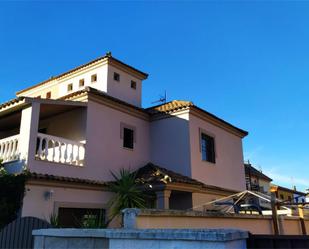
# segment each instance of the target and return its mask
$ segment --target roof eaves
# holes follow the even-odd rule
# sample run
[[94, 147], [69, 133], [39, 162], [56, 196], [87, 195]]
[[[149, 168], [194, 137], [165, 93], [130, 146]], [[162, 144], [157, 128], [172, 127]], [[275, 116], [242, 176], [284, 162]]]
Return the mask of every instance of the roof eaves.
[[52, 181], [61, 182], [74, 183], [90, 185], [107, 186], [108, 186], [108, 183], [106, 182], [99, 181], [86, 179], [76, 178], [70, 177], [58, 176], [46, 174], [41, 174], [32, 172], [31, 174], [30, 172], [30, 180], [39, 180]]
[[85, 89], [69, 94], [59, 99], [68, 100], [75, 100], [73, 99], [79, 98], [79, 96], [87, 95], [88, 100], [92, 95], [92, 99], [95, 100], [95, 98], [101, 98], [104, 100], [110, 101], [112, 103], [118, 104], [119, 106], [124, 107], [128, 110], [130, 109], [136, 111], [144, 116], [148, 119], [149, 119], [149, 113], [143, 108], [141, 108], [121, 100], [117, 98], [111, 96], [104, 92], [90, 87], [86, 87]]
[[188, 101], [184, 101], [174, 100], [163, 104], [147, 108], [146, 110], [152, 115], [166, 115], [178, 112], [186, 109], [190, 109], [195, 110], [203, 115], [205, 115], [211, 119], [212, 119], [228, 127], [233, 130], [243, 138], [244, 137], [248, 135], [248, 132], [239, 128], [235, 126], [207, 111], [193, 104], [193, 102]]
[[112, 57], [110, 53], [105, 54], [107, 55], [101, 56], [91, 61], [76, 67], [72, 69], [60, 74], [56, 76], [54, 76], [49, 79], [43, 81], [39, 83], [29, 87], [17, 92], [16, 95], [20, 95], [25, 92], [49, 82], [54, 80], [59, 79], [69, 74], [73, 73], [90, 65], [105, 59], [112, 61], [113, 61], [138, 73], [141, 75], [142, 75], [143, 79], [147, 79], [148, 75], [148, 74], [145, 73], [121, 61], [113, 57]]
[[237, 127], [226, 121], [207, 111], [195, 105], [191, 108], [195, 109], [200, 112], [216, 120], [234, 130], [241, 134], [242, 137], [244, 137], [248, 135], [249, 133], [246, 131]]
[[162, 174], [167, 175], [171, 178], [172, 182], [163, 183], [165, 182], [159, 181], [154, 177], [151, 178], [152, 181], [147, 181], [147, 179], [142, 179], [147, 183], [159, 183], [167, 185], [177, 183], [184, 184], [197, 187], [206, 190], [210, 190], [221, 191], [234, 193], [238, 192], [235, 190], [219, 187], [217, 186], [204, 184], [204, 183], [184, 175], [175, 172], [159, 166], [149, 163], [146, 166], [142, 167], [135, 171], [136, 174], [138, 178], [141, 178], [146, 176], [149, 177], [149, 173], [151, 175], [157, 171], [161, 172]]
[[260, 171], [255, 168], [250, 164], [245, 163], [244, 165], [245, 167], [245, 173], [249, 173], [249, 172], [246, 171], [250, 171], [251, 176], [252, 175], [254, 175], [269, 181], [271, 182], [274, 179], [272, 179]]

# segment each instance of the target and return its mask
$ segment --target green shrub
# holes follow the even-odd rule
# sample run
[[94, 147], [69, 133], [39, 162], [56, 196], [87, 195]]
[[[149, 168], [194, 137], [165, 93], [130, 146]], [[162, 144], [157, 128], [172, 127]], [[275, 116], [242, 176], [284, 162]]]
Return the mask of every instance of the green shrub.
[[29, 175], [26, 171], [20, 174], [8, 174], [0, 161], [0, 229], [16, 219], [21, 208], [23, 199], [25, 192], [25, 184], [27, 179]]

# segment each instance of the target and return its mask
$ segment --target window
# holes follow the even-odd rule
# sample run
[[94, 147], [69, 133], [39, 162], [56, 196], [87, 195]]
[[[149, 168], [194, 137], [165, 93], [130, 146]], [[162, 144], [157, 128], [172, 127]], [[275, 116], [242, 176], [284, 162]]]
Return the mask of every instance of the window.
[[46, 95], [46, 99], [50, 99], [51, 97], [51, 92], [47, 92]]
[[92, 83], [97, 82], [97, 74], [95, 74], [91, 76], [91, 81]]
[[136, 89], [136, 82], [135, 81], [131, 81], [131, 87], [132, 89]]
[[58, 215], [59, 222], [62, 228], [79, 228], [84, 227], [90, 224], [95, 224], [98, 226], [105, 224], [106, 217], [106, 213], [105, 209], [77, 208], [59, 208]]
[[210, 136], [203, 133], [201, 135], [201, 145], [202, 159], [203, 161], [207, 161], [213, 163], [215, 163], [215, 153], [214, 138]]
[[79, 87], [83, 87], [85, 84], [85, 83], [84, 79], [80, 79], [79, 82]]
[[120, 75], [118, 73], [114, 72], [114, 80], [116, 81], [120, 81]]
[[68, 93], [69, 92], [73, 90], [73, 84], [71, 83], [72, 84], [68, 84], [67, 89]]
[[133, 149], [134, 147], [134, 130], [129, 128], [124, 127], [123, 130], [123, 147], [126, 148]]

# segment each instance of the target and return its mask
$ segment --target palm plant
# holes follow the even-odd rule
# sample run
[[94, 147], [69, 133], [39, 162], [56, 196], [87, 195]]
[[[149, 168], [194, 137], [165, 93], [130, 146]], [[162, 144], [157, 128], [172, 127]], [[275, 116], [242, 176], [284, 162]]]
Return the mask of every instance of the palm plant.
[[127, 169], [121, 169], [118, 175], [112, 172], [111, 173], [114, 179], [114, 180], [109, 186], [109, 190], [115, 194], [109, 202], [110, 212], [110, 216], [111, 220], [121, 214], [121, 210], [128, 208], [145, 208], [146, 204], [144, 196], [142, 190], [138, 187], [138, 183], [136, 181], [136, 174]]

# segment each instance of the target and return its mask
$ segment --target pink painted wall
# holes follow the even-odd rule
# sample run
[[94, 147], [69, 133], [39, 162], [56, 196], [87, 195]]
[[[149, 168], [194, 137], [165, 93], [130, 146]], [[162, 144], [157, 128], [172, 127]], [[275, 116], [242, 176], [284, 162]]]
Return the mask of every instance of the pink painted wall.
[[188, 122], [189, 114], [185, 113], [177, 116], [170, 116], [169, 118], [156, 120], [151, 122], [150, 127], [151, 159], [153, 163], [190, 177], [191, 176], [190, 163], [190, 147], [189, 120]]
[[[242, 140], [241, 138], [197, 117], [190, 113], [190, 133], [192, 178], [199, 180], [207, 184], [213, 185], [240, 191], [245, 190], [245, 176], [243, 162]], [[216, 162], [215, 164], [204, 161], [202, 161], [202, 157], [200, 149], [200, 129], [204, 130], [215, 138]]]
[[[142, 81], [138, 79], [132, 75], [116, 68], [110, 65], [108, 67], [107, 88], [107, 93], [112, 96], [122, 100], [133, 105], [141, 107], [142, 91]], [[118, 73], [120, 76], [120, 81], [115, 81], [114, 78], [114, 72]], [[132, 89], [131, 86], [131, 80], [135, 81], [136, 83], [136, 89]]]
[[[28, 184], [26, 186], [26, 193], [23, 201], [22, 216], [24, 217], [28, 216], [32, 216], [40, 218], [45, 220], [49, 220], [51, 214], [58, 212], [58, 207], [90, 208], [106, 208], [108, 202], [112, 195], [111, 193], [97, 190], [93, 190], [80, 188], [60, 187], [51, 185], [50, 186], [46, 185], [43, 186]], [[44, 195], [45, 191], [53, 191], [53, 194], [50, 200], [45, 200]]]
[[[87, 166], [87, 178], [107, 181], [112, 180], [110, 171], [118, 172], [120, 168], [130, 168], [134, 170], [147, 164], [150, 158], [150, 150], [149, 141], [150, 137], [149, 132], [149, 122], [140, 118], [131, 115], [91, 101], [89, 101], [88, 106], [86, 140], [87, 138], [86, 150], [85, 169]], [[136, 133], [136, 140], [133, 151], [123, 147], [123, 141], [120, 135], [121, 133], [120, 124], [123, 123], [135, 127]]]

